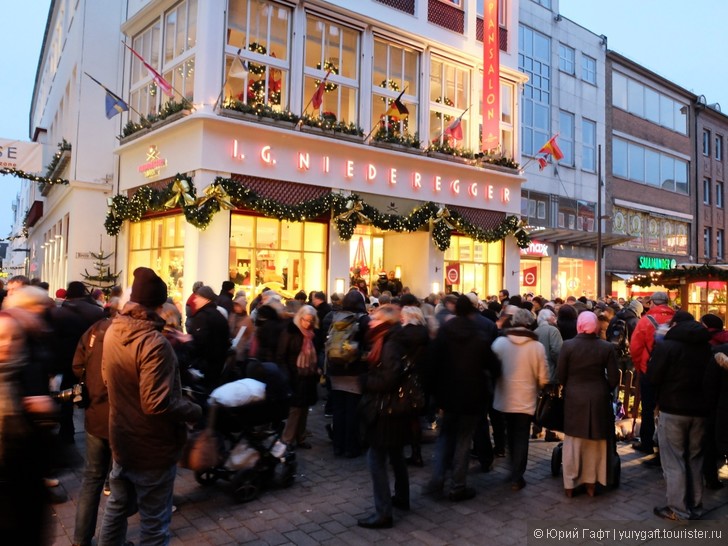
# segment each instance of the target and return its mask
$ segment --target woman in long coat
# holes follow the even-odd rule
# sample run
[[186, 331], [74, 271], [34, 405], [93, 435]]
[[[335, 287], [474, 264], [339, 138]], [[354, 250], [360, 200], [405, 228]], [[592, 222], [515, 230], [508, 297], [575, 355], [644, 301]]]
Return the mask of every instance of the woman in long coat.
[[614, 418], [611, 395], [619, 380], [616, 353], [613, 344], [598, 338], [599, 323], [595, 314], [589, 311], [580, 313], [577, 322], [577, 334], [575, 338], [564, 342], [559, 357], [557, 371], [558, 379], [564, 389], [564, 409], [563, 478], [566, 497], [571, 497], [578, 486], [585, 485], [588, 495], [594, 496], [597, 483], [607, 485], [607, 436], [614, 433]]

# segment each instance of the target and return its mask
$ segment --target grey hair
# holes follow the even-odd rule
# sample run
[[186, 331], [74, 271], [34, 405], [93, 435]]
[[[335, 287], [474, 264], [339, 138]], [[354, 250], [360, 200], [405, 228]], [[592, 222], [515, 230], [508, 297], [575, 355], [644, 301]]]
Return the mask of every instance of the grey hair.
[[533, 315], [528, 309], [518, 308], [511, 318], [511, 327], [525, 327], [529, 328], [533, 325], [534, 321]]

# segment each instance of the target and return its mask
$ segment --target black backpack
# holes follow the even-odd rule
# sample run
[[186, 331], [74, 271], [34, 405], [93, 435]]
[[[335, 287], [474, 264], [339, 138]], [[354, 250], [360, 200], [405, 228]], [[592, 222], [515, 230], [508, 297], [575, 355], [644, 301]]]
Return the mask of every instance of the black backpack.
[[615, 345], [618, 357], [625, 357], [629, 356], [629, 335], [627, 322], [618, 314], [609, 325], [606, 335], [606, 339]]

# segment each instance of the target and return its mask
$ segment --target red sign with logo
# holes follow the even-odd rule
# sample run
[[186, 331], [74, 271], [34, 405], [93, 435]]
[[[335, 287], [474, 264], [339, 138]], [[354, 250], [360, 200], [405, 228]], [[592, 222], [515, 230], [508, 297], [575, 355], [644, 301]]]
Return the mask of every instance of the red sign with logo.
[[537, 285], [538, 277], [538, 270], [537, 265], [533, 267], [525, 268], [523, 271], [523, 286], [531, 287], [535, 287]]
[[446, 280], [448, 285], [455, 285], [460, 283], [460, 263], [452, 263], [447, 265], [445, 269], [445, 274]]

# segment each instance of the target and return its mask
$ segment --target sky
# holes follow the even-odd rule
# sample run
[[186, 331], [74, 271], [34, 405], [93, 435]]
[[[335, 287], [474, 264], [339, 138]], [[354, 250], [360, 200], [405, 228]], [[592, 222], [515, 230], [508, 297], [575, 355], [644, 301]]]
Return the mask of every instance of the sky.
[[[558, 0], [561, 14], [598, 35], [608, 36], [608, 47], [696, 94], [705, 96], [708, 104], [719, 103], [728, 114], [728, 63], [725, 56], [725, 23], [728, 19], [728, 0], [693, 0], [687, 4], [684, 0]], [[28, 140], [28, 118], [35, 76], [50, 0], [4, 1], [0, 13], [0, 65], [2, 72], [0, 83], [0, 137]], [[12, 221], [11, 204], [20, 187], [18, 179], [0, 175], [0, 239], [9, 236]]]

